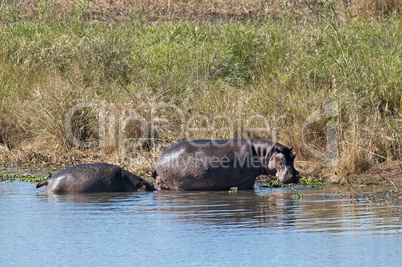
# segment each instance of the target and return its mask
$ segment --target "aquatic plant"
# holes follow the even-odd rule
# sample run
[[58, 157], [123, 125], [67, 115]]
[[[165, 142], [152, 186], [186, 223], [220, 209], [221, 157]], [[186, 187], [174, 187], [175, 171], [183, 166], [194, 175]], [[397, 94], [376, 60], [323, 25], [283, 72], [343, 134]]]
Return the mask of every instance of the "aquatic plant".
[[267, 183], [260, 184], [260, 187], [284, 187], [288, 185], [281, 184], [278, 180], [274, 180], [272, 181], [271, 181]]
[[304, 194], [302, 193], [297, 193], [293, 195], [291, 195], [289, 196], [293, 199], [300, 199], [298, 200], [303, 199]]
[[37, 176], [30, 174], [18, 174], [4, 173], [0, 173], [0, 179], [3, 180], [15, 180], [17, 179], [24, 182], [36, 183], [49, 179], [49, 177], [47, 176]]
[[302, 177], [304, 178], [301, 178], [299, 182], [304, 185], [309, 185], [313, 187], [315, 187], [319, 185], [326, 185], [326, 183], [324, 182], [322, 182], [317, 179], [315, 179], [311, 177], [306, 178]]
[[[312, 177], [304, 178], [305, 177], [301, 178], [299, 182], [300, 184], [309, 186], [314, 187], [321, 185], [326, 185], [326, 183], [324, 182], [322, 182]], [[285, 187], [290, 188], [296, 185], [292, 183], [290, 184], [281, 184], [278, 180], [274, 180], [267, 183], [264, 183], [260, 184], [260, 187]]]

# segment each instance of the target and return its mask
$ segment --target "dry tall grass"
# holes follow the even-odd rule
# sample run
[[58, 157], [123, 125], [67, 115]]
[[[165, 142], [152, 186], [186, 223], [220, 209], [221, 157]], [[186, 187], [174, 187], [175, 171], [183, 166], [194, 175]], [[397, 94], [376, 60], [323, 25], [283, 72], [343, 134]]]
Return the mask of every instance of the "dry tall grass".
[[[204, 138], [252, 137], [278, 141], [295, 148], [299, 159], [310, 162], [318, 161], [307, 148], [324, 153], [329, 142], [327, 124], [337, 122], [339, 159], [336, 165], [327, 166], [340, 177], [350, 177], [382, 162], [401, 161], [402, 101], [400, 7], [396, 1], [307, 1], [72, 1], [31, 1], [1, 4], [0, 51], [0, 156], [2, 162], [17, 161], [26, 164], [50, 164], [71, 165], [78, 162], [103, 161], [119, 164], [143, 176], [149, 175], [153, 163], [167, 145], [182, 140]], [[73, 143], [68, 132], [83, 142], [94, 142], [95, 147], [86, 148]], [[321, 110], [321, 118], [303, 128], [304, 123], [311, 114]], [[326, 117], [326, 105], [336, 102], [337, 116]], [[72, 113], [72, 107], [81, 107]]]
[[26, 0], [21, 2], [16, 1], [15, 6], [9, 5], [2, 9], [8, 9], [9, 17], [19, 18], [60, 19], [68, 19], [72, 17], [82, 17], [88, 19], [102, 21], [126, 21], [132, 19], [148, 20], [171, 19], [209, 20], [232, 19], [251, 19], [272, 18], [276, 19], [291, 15], [302, 20], [309, 19], [318, 19], [322, 16], [326, 16], [327, 8], [334, 8], [341, 17], [370, 17], [400, 15], [402, 11], [400, 0], [353, 0], [349, 1], [321, 0], [248, 0], [118, 0], [114, 1], [94, 0], [63, 1], [59, 0]]

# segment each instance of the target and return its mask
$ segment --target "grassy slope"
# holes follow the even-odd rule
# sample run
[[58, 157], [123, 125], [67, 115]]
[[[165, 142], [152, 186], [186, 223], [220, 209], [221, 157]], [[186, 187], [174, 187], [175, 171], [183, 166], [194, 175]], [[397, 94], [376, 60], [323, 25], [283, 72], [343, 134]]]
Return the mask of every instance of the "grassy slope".
[[[336, 174], [337, 178], [352, 177], [380, 163], [389, 162], [400, 174], [402, 117], [401, 103], [402, 99], [401, 18], [395, 15], [384, 20], [352, 19], [345, 21], [333, 10], [327, 9], [320, 18], [306, 19], [303, 23], [288, 12], [278, 20], [263, 19], [243, 21], [166, 21], [146, 22], [134, 16], [121, 23], [101, 23], [82, 19], [82, 11], [76, 7], [70, 18], [53, 19], [46, 10], [31, 18], [11, 23], [11, 12], [2, 13], [4, 23], [0, 29], [0, 145], [0, 155], [3, 162], [11, 160], [29, 164], [62, 164], [69, 165], [82, 161], [106, 161], [118, 163], [141, 175], [148, 174], [154, 161], [163, 151], [162, 144], [167, 141], [203, 138], [251, 137], [274, 140], [295, 147], [299, 161], [299, 167], [314, 173], [307, 166], [314, 162], [328, 174]], [[69, 109], [76, 104], [93, 102], [104, 105], [106, 113], [106, 146], [89, 149], [75, 148], [67, 138], [64, 122]], [[338, 116], [329, 119], [338, 123], [339, 160], [336, 165], [319, 164], [303, 144], [302, 131], [309, 146], [321, 151], [326, 147], [326, 126], [330, 121], [323, 119], [302, 128], [304, 120], [316, 110], [324, 110], [328, 102], [338, 105]], [[94, 109], [83, 109], [73, 115], [73, 130], [76, 136], [88, 141], [99, 138], [98, 117]], [[136, 148], [122, 142], [118, 130], [124, 127], [126, 137], [136, 140], [144, 134], [150, 138], [151, 122], [155, 125], [155, 144], [147, 142]], [[135, 115], [142, 117], [148, 129], [141, 128], [139, 122], [134, 120], [125, 125], [123, 119]], [[159, 108], [152, 114], [152, 104], [161, 102], [174, 105], [177, 109]], [[179, 109], [182, 112], [187, 130], [182, 134]], [[268, 125], [260, 118], [255, 116], [262, 116], [268, 119]], [[263, 131], [254, 130], [265, 126]]]

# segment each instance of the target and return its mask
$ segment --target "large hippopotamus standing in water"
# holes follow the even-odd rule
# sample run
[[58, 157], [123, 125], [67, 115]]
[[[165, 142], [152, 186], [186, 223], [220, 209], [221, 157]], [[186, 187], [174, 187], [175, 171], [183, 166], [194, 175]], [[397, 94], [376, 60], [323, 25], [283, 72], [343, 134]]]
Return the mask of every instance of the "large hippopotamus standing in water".
[[226, 190], [232, 187], [238, 187], [238, 190], [253, 189], [256, 177], [262, 174], [275, 175], [281, 183], [298, 183], [299, 178], [299, 174], [294, 167], [294, 160], [295, 156], [290, 149], [278, 143], [257, 139], [228, 139], [224, 140], [198, 140], [182, 142], [172, 146], [165, 151], [156, 162], [152, 174], [160, 190]]
[[155, 190], [154, 186], [146, 181], [126, 170], [114, 165], [103, 163], [92, 163], [90, 164], [81, 164], [67, 168], [59, 172], [49, 179], [41, 182], [37, 184], [36, 189], [47, 184], [46, 191], [47, 194], [61, 194], [65, 193], [69, 194], [82, 193], [105, 192], [123, 192], [146, 191], [151, 191]]

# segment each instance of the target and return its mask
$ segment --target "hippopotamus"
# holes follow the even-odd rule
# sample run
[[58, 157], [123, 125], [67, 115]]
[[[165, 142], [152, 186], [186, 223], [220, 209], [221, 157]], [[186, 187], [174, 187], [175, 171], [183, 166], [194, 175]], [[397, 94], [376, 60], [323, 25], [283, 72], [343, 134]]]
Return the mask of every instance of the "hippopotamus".
[[67, 168], [57, 173], [49, 179], [41, 182], [37, 184], [36, 188], [39, 188], [46, 184], [46, 194], [72, 194], [83, 193], [106, 192], [123, 192], [146, 191], [151, 191], [155, 190], [153, 184], [146, 181], [126, 170], [114, 165], [103, 163], [93, 163], [89, 164], [81, 164]]
[[165, 150], [156, 162], [152, 171], [152, 175], [155, 179], [159, 190], [227, 190], [232, 187], [236, 187], [240, 190], [254, 189], [255, 178], [262, 174], [271, 175], [275, 175], [281, 183], [298, 183], [299, 178], [299, 174], [294, 167], [294, 160], [295, 156], [292, 152], [292, 148], [289, 148], [281, 144], [259, 139], [252, 139], [239, 138], [235, 139], [215, 140], [195, 140], [178, 143]]

